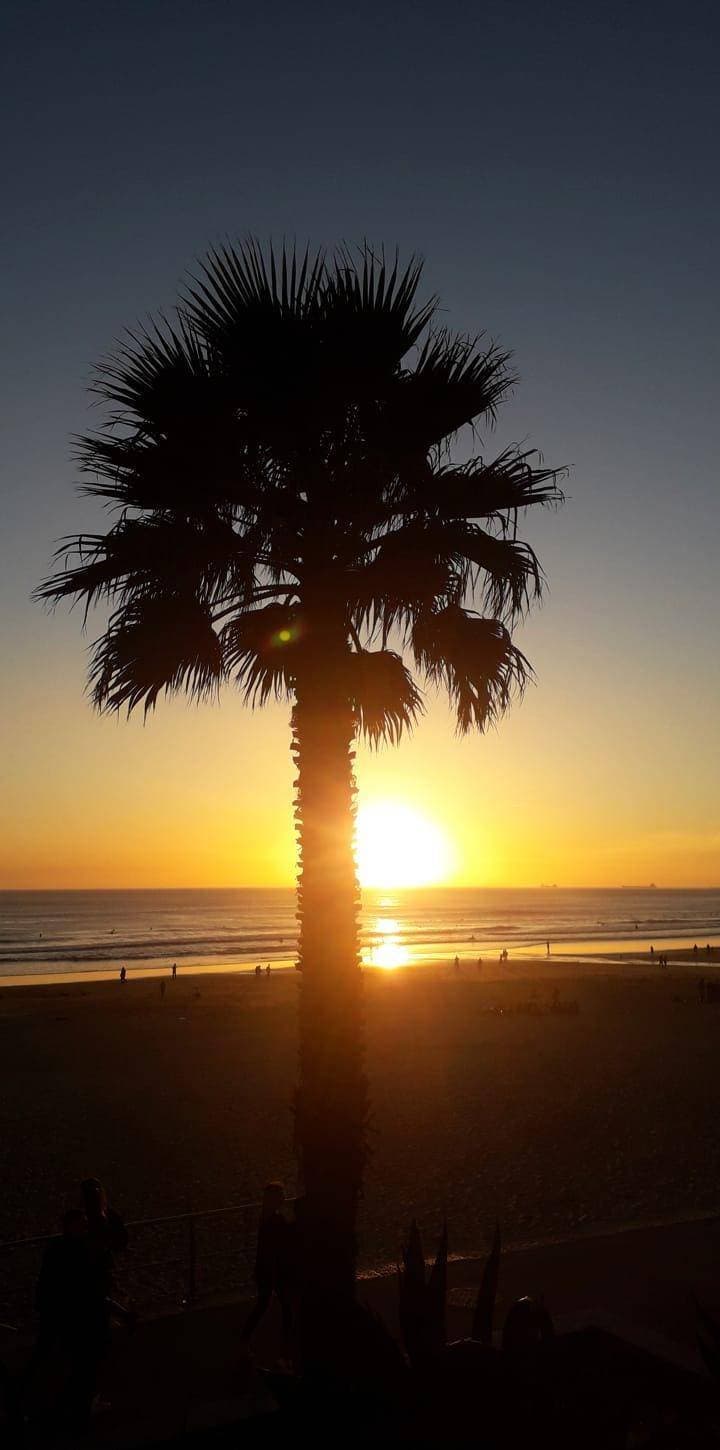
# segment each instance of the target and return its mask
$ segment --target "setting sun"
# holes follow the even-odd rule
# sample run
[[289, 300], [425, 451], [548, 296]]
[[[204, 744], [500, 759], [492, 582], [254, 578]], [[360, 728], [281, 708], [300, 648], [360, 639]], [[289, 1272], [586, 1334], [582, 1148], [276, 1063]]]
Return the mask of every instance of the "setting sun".
[[383, 801], [360, 807], [357, 823], [357, 859], [360, 884], [364, 887], [410, 887], [437, 884], [448, 878], [452, 863], [452, 851], [445, 834], [434, 822], [406, 805], [392, 801]]

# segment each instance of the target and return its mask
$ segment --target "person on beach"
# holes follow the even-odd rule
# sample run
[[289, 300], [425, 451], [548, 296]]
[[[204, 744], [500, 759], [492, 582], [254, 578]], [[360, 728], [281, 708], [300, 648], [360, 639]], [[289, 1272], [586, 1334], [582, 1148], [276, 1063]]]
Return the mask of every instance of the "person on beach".
[[478, 957], [476, 966], [478, 974], [482, 972], [483, 962], [483, 957]]
[[109, 1204], [107, 1194], [99, 1178], [88, 1178], [80, 1185], [87, 1230], [88, 1270], [91, 1282], [90, 1291], [93, 1307], [93, 1319], [90, 1338], [86, 1346], [85, 1373], [85, 1393], [90, 1394], [90, 1405], [96, 1399], [99, 1372], [110, 1345], [110, 1322], [114, 1308], [121, 1312], [112, 1299], [114, 1283], [114, 1255], [127, 1247], [128, 1237], [123, 1218]]
[[126, 973], [126, 968], [123, 964], [120, 969], [120, 975], [119, 973], [120, 982], [124, 984], [126, 981], [127, 971]]
[[654, 959], [654, 947], [652, 944], [650, 947], [650, 954], [651, 960]]
[[698, 946], [696, 942], [693, 947], [693, 954], [696, 959], [698, 955]]
[[460, 973], [460, 960], [457, 954], [454, 959], [454, 969], [456, 973]]
[[549, 958], [551, 954], [550, 947], [550, 942], [548, 939], [546, 942], [546, 956]]
[[174, 962], [172, 965], [171, 976], [172, 974], [172, 980], [175, 980], [177, 977], [177, 964]]
[[266, 977], [269, 977], [271, 973], [271, 965], [268, 963], [266, 967]]
[[258, 963], [255, 969], [255, 973], [256, 979], [260, 977], [262, 973], [262, 965]]
[[244, 1325], [241, 1336], [246, 1346], [268, 1309], [274, 1293], [281, 1307], [284, 1357], [289, 1357], [294, 1319], [293, 1309], [294, 1287], [293, 1259], [294, 1239], [291, 1227], [283, 1212], [285, 1197], [283, 1183], [271, 1182], [264, 1189], [258, 1233], [255, 1267], [256, 1302]]

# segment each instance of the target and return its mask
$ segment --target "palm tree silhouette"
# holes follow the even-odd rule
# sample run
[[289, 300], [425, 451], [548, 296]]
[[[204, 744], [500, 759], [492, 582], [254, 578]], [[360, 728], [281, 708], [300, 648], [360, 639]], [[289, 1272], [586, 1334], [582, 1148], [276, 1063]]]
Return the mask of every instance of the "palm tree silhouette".
[[249, 242], [212, 251], [184, 291], [173, 323], [163, 319], [131, 334], [99, 368], [93, 389], [110, 411], [104, 426], [78, 443], [86, 491], [118, 511], [106, 533], [75, 536], [58, 551], [55, 574], [36, 591], [46, 601], [72, 600], [108, 608], [107, 625], [92, 647], [90, 678], [95, 705], [103, 711], [154, 707], [161, 692], [209, 696], [229, 681], [255, 706], [275, 697], [292, 700], [292, 749], [297, 769], [299, 963], [302, 975], [296, 1126], [309, 1285], [317, 1297], [353, 1294], [357, 1211], [366, 1152], [368, 1097], [364, 1070], [357, 882], [354, 855], [354, 744], [360, 732], [372, 742], [397, 741], [422, 710], [423, 699], [407, 660], [424, 680], [447, 688], [461, 733], [493, 722], [527, 681], [529, 668], [509, 630], [541, 591], [543, 576], [534, 551], [517, 537], [518, 511], [559, 501], [558, 471], [542, 467], [536, 453], [511, 447], [490, 461], [476, 455], [455, 463], [452, 444], [460, 429], [481, 419], [491, 423], [514, 381], [508, 355], [496, 346], [436, 328], [437, 301], [418, 301], [422, 263], [391, 264], [368, 248], [302, 255]]

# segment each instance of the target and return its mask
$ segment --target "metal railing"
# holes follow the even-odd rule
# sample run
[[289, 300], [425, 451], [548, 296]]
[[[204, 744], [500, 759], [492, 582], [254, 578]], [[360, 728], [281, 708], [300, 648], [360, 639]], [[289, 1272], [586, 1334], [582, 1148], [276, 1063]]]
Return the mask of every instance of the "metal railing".
[[[189, 1309], [194, 1305], [254, 1294], [254, 1264], [260, 1201], [250, 1201], [226, 1207], [198, 1210], [127, 1222], [129, 1244], [115, 1259], [116, 1297], [143, 1315]], [[365, 1246], [359, 1267], [360, 1275], [386, 1273], [394, 1267], [410, 1220], [416, 1218], [431, 1252], [444, 1217], [453, 1218], [454, 1203], [450, 1198], [442, 1205], [418, 1204], [414, 1192], [401, 1193], [393, 1208], [364, 1199], [360, 1212]], [[57, 1235], [43, 1235], [0, 1243], [0, 1335], [15, 1328], [24, 1332], [33, 1325], [35, 1292], [44, 1249]], [[479, 1220], [472, 1234], [455, 1234], [454, 1252], [470, 1253], [488, 1236], [496, 1214], [488, 1209], [485, 1235]], [[454, 1185], [465, 1196], [477, 1197], [477, 1184]], [[286, 1198], [288, 1208], [296, 1200]]]
[[[260, 1201], [127, 1222], [129, 1244], [115, 1259], [115, 1276], [118, 1297], [144, 1313], [173, 1308], [189, 1308], [204, 1299], [240, 1293], [252, 1285], [257, 1219], [261, 1206]], [[5, 1329], [24, 1329], [32, 1322], [35, 1290], [43, 1251], [59, 1235], [43, 1235], [0, 1243], [0, 1325]]]

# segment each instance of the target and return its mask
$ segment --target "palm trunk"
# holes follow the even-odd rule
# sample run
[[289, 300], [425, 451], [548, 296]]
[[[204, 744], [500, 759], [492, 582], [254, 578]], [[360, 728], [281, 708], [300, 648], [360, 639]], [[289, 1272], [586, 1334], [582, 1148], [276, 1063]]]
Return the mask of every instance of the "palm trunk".
[[367, 1087], [363, 1066], [363, 1006], [358, 931], [359, 896], [354, 855], [354, 716], [326, 652], [316, 665], [307, 656], [296, 684], [296, 704], [292, 715], [293, 751], [297, 763], [296, 812], [299, 847], [298, 907], [301, 978], [299, 1086], [296, 1107], [296, 1143], [302, 1192], [302, 1225], [305, 1322], [315, 1322], [314, 1340], [319, 1318], [331, 1321], [339, 1300], [348, 1305], [354, 1296], [356, 1257], [356, 1222], [366, 1151]]

